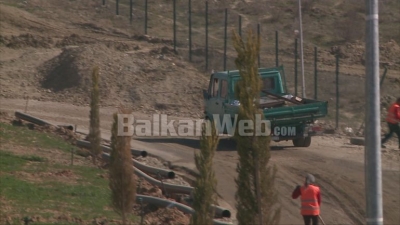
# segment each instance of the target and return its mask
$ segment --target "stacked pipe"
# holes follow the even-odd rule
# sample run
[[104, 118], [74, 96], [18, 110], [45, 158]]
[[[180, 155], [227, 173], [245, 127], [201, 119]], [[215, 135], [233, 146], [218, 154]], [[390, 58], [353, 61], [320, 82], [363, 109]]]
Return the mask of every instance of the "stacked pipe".
[[[145, 173], [134, 167], [133, 167], [135, 174], [145, 179], [147, 182], [160, 188], [164, 188], [166, 190], [170, 193], [175, 193], [186, 194], [191, 195], [194, 188], [189, 186], [176, 185], [165, 183], [153, 178], [154, 177], [149, 176]], [[176, 202], [154, 197], [146, 196], [146, 200], [142, 198], [145, 202], [162, 206], [175, 205], [180, 211], [193, 214], [194, 210], [190, 207]], [[212, 208], [215, 212], [215, 216], [220, 217], [226, 217], [230, 218], [231, 214], [230, 211], [218, 206], [212, 205]], [[105, 161], [109, 161], [110, 155], [107, 153], [103, 153], [102, 156]], [[223, 221], [214, 220], [214, 224], [218, 224], [225, 225], [231, 224], [232, 223], [221, 222]]]
[[[173, 206], [177, 208], [179, 210], [185, 213], [190, 214], [194, 214], [195, 212], [196, 211], [192, 208], [183, 204], [165, 199], [149, 196], [137, 194], [136, 197], [136, 201], [139, 202], [142, 200], [144, 204], [145, 203], [157, 205], [163, 207], [168, 207]], [[231, 225], [232, 223], [221, 221], [215, 220], [214, 218], [213, 223], [215, 225]]]
[[[147, 173], [154, 175], [161, 175], [162, 177], [166, 177], [170, 179], [171, 179], [175, 178], [175, 174], [173, 171], [160, 168], [152, 167], [144, 164], [132, 158], [134, 167], [139, 169]], [[91, 144], [90, 142], [82, 140], [78, 140], [76, 143], [78, 147], [89, 148], [90, 148]], [[146, 151], [142, 151], [136, 150], [131, 149], [132, 155], [142, 155], [140, 156], [144, 157], [148, 156]], [[103, 145], [101, 146], [104, 153], [111, 153], [111, 148]]]
[[45, 120], [40, 119], [36, 117], [29, 115], [28, 114], [17, 111], [15, 113], [16, 118], [27, 121], [40, 126], [47, 126], [45, 125], [56, 127], [62, 127], [70, 130], [74, 130], [74, 127], [71, 125], [57, 125], [49, 122]]
[[[131, 148], [131, 154], [135, 156], [138, 156], [147, 157], [148, 153], [147, 152], [142, 150], [138, 150]], [[89, 141], [82, 140], [78, 140], [77, 143], [78, 146], [81, 147], [86, 148], [90, 148], [91, 144]], [[111, 152], [111, 150], [110, 146], [102, 145], [101, 146], [103, 151], [106, 152]]]
[[[159, 168], [152, 167], [141, 163], [134, 159], [132, 159], [134, 172], [139, 176], [144, 178], [149, 183], [164, 189], [170, 193], [175, 193], [191, 195], [194, 189], [194, 188], [189, 186], [175, 185], [167, 183], [163, 183], [160, 181], [146, 174], [145, 172], [155, 175], [160, 175], [172, 179], [175, 177], [175, 173], [172, 171]], [[149, 196], [141, 195], [137, 195], [137, 200], [142, 199], [146, 203], [154, 204], [166, 207], [166, 206], [173, 205], [177, 207], [180, 211], [192, 214], [196, 212], [190, 207], [180, 203], [164, 199]], [[57, 125], [21, 112], [16, 111], [15, 116], [20, 119], [42, 126], [46, 125], [56, 127], [63, 127], [67, 129], [73, 130], [75, 128], [71, 125]], [[226, 217], [230, 218], [231, 214], [229, 210], [223, 208], [212, 204], [211, 209], [215, 211], [215, 216], [220, 217]], [[101, 145], [103, 152], [102, 157], [105, 161], [109, 161], [111, 149], [109, 146]], [[91, 148], [91, 143], [87, 141], [82, 140], [78, 140], [76, 143], [78, 147], [87, 148]], [[146, 157], [148, 152], [134, 149], [131, 149], [131, 155]], [[219, 221], [214, 219], [214, 225], [227, 225], [232, 224], [227, 222]]]
[[[176, 185], [167, 183], [163, 183], [160, 181], [150, 176], [138, 169], [134, 166], [133, 168], [136, 175], [145, 179], [149, 183], [158, 187], [161, 189], [163, 188], [169, 193], [184, 194], [191, 195], [194, 189], [193, 187], [180, 185]], [[213, 205], [212, 204], [211, 209], [215, 211], [215, 216], [218, 217], [226, 217], [230, 218], [232, 216], [231, 215], [230, 211], [226, 209], [219, 206]], [[103, 160], [108, 161], [111, 155], [107, 153], [103, 153], [102, 156]]]

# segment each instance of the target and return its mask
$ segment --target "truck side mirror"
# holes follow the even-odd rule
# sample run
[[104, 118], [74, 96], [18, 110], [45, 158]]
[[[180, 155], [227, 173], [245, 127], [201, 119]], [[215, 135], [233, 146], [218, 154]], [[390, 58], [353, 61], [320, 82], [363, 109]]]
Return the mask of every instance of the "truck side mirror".
[[203, 95], [204, 99], [208, 100], [209, 99], [209, 95], [207, 90], [203, 89]]

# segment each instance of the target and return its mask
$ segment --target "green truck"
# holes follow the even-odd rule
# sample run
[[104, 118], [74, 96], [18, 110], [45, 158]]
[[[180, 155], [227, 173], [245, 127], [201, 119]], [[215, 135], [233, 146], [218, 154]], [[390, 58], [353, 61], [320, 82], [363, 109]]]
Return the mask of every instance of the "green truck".
[[[260, 96], [260, 106], [266, 120], [270, 121], [270, 131], [271, 139], [276, 142], [292, 140], [294, 146], [299, 147], [308, 147], [311, 143], [311, 137], [321, 133], [321, 129], [315, 125], [315, 121], [319, 118], [326, 117], [328, 109], [328, 102], [294, 96], [287, 92], [286, 83], [283, 66], [271, 68], [259, 68], [258, 70], [263, 84]], [[204, 113], [205, 119], [212, 120], [219, 119], [219, 123], [223, 122], [225, 118], [230, 118], [232, 124], [235, 126], [235, 118], [237, 115], [240, 103], [235, 97], [236, 84], [241, 78], [238, 70], [231, 70], [212, 73], [210, 78], [208, 90], [203, 90], [204, 100]], [[219, 133], [229, 133], [228, 129], [224, 126], [220, 126]]]

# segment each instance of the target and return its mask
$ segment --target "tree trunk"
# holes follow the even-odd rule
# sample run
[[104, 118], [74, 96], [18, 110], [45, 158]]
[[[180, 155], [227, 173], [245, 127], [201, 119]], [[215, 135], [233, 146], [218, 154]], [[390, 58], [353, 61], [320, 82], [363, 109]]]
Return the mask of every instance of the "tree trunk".
[[[258, 201], [257, 203], [259, 220], [259, 224], [262, 225], [264, 224], [263, 221], [262, 209], [261, 198], [260, 178], [260, 169], [259, 165], [258, 154], [256, 154], [256, 152], [258, 149], [257, 147], [253, 149], [254, 162], [255, 166], [255, 176], [256, 190], [256, 194]], [[257, 138], [258, 137], [254, 136], [254, 142], [252, 143], [257, 143]]]
[[95, 153], [92, 153], [92, 161], [95, 166], [97, 166], [97, 160], [96, 162], [97, 158], [97, 157]]
[[126, 215], [124, 211], [123, 209], [122, 214], [123, 225], [127, 225], [126, 220]]

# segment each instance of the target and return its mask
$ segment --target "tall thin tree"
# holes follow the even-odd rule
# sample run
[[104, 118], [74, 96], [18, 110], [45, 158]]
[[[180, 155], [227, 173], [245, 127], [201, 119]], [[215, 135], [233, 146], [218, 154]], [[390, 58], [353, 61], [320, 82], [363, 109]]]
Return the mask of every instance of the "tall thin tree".
[[93, 162], [96, 166], [96, 161], [98, 157], [101, 152], [101, 139], [100, 126], [99, 103], [99, 67], [95, 66], [93, 69], [92, 74], [92, 90], [91, 94], [90, 115], [90, 124], [89, 137], [88, 137], [91, 144], [91, 151]]
[[219, 138], [214, 123], [206, 120], [202, 128], [202, 135], [200, 141], [200, 153], [195, 153], [195, 161], [196, 167], [199, 172], [199, 175], [195, 181], [193, 197], [194, 202], [193, 205], [193, 209], [195, 210], [195, 214], [191, 218], [191, 225], [212, 225], [213, 223], [214, 212], [211, 210], [211, 205], [216, 203], [216, 190], [217, 182], [213, 168], [213, 158], [219, 142]]
[[[238, 177], [236, 178], [237, 190], [235, 197], [237, 202], [237, 219], [240, 224], [258, 224], [262, 225], [271, 224], [278, 224], [280, 217], [280, 209], [275, 205], [278, 200], [277, 192], [274, 188], [274, 184], [276, 172], [276, 168], [267, 167], [270, 157], [270, 137], [266, 136], [258, 135], [255, 128], [257, 115], [260, 119], [264, 119], [262, 112], [259, 108], [259, 102], [261, 90], [261, 80], [258, 73], [257, 62], [260, 45], [260, 39], [249, 29], [246, 44], [242, 39], [234, 30], [233, 33], [233, 38], [235, 50], [237, 51], [237, 57], [235, 61], [236, 66], [239, 71], [241, 78], [236, 89], [236, 94], [240, 104], [238, 115], [238, 123], [242, 120], [252, 121], [253, 126], [250, 130], [253, 134], [249, 136], [242, 135], [238, 130], [242, 128], [237, 125], [235, 136], [239, 158], [237, 166]], [[266, 127], [260, 129], [265, 131]]]
[[[109, 173], [109, 186], [111, 190], [111, 204], [113, 208], [122, 218], [124, 225], [128, 224], [128, 216], [132, 212], [135, 201], [136, 195], [136, 180], [134, 176], [134, 173], [130, 148], [131, 136], [118, 136], [118, 114], [113, 114], [114, 121], [112, 126], [111, 149]], [[119, 112], [125, 114], [131, 113], [129, 111], [124, 109], [120, 109]]]

